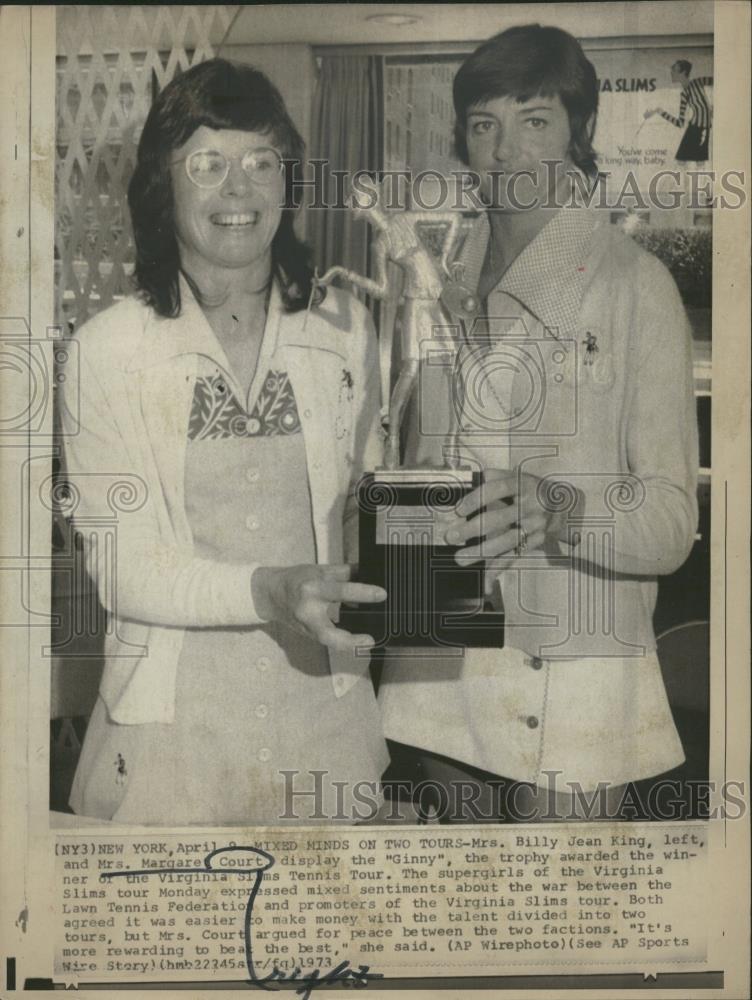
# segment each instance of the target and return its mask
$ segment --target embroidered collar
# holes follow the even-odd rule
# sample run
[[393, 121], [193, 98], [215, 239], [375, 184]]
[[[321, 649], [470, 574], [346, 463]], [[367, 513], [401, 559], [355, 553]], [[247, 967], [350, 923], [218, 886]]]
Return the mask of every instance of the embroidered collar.
[[[583, 208], [560, 209], [513, 262], [490, 295], [505, 293], [517, 300], [555, 336], [559, 333], [571, 334], [577, 331], [588, 254], [596, 220], [593, 212]], [[465, 265], [465, 280], [471, 288], [477, 288], [490, 237], [490, 225], [485, 211], [478, 218], [468, 234], [458, 259]]]

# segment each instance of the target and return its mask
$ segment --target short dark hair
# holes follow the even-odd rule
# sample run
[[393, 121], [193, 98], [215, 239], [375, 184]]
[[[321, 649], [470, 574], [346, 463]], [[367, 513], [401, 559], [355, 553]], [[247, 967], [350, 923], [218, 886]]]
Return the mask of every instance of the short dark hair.
[[463, 63], [454, 79], [453, 96], [456, 119], [454, 136], [456, 153], [463, 163], [469, 163], [466, 136], [467, 116], [469, 109], [478, 104], [498, 97], [510, 96], [522, 102], [537, 95], [550, 96], [558, 95], [568, 114], [571, 134], [570, 154], [574, 163], [589, 176], [597, 176], [596, 155], [592, 144], [598, 105], [598, 83], [594, 67], [586, 57], [579, 42], [570, 34], [557, 28], [532, 24], [507, 29], [481, 44]]
[[[304, 143], [287, 112], [279, 91], [263, 73], [250, 67], [215, 58], [194, 66], [174, 78], [155, 99], [148, 115], [139, 141], [136, 166], [127, 191], [136, 250], [134, 279], [141, 296], [161, 316], [174, 317], [180, 315], [180, 256], [175, 232], [173, 191], [169, 166], [170, 154], [184, 144], [201, 125], [213, 129], [234, 129], [269, 134], [286, 160], [303, 161]], [[308, 248], [297, 238], [293, 228], [292, 169], [286, 169], [286, 198], [281, 220], [271, 245], [273, 273], [280, 285], [285, 308], [292, 312], [305, 307], [310, 296], [312, 275]]]
[[688, 76], [690, 73], [692, 68], [692, 64], [687, 60], [681, 59], [675, 61], [672, 67], [677, 67], [679, 71], [683, 74]]

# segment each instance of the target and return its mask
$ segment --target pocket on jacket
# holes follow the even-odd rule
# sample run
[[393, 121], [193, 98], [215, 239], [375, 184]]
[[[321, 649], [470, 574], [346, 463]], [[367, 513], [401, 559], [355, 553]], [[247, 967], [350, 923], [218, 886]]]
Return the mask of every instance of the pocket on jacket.
[[589, 365], [583, 365], [583, 383], [597, 393], [603, 393], [611, 391], [615, 382], [615, 375], [613, 359], [611, 352], [597, 356]]

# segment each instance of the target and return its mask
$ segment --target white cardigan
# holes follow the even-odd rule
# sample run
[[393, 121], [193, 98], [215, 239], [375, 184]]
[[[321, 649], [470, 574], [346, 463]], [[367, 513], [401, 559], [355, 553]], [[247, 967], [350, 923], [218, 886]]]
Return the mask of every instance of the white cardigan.
[[[136, 298], [129, 298], [95, 316], [76, 333], [81, 364], [64, 383], [61, 411], [67, 473], [75, 528], [83, 535], [88, 569], [108, 615], [105, 643], [106, 663], [100, 690], [113, 720], [120, 723], [172, 722], [177, 668], [185, 627], [248, 626], [261, 623], [251, 597], [250, 578], [257, 565], [234, 565], [196, 557], [184, 504], [184, 466], [189, 416], [199, 357], [210, 345], [215, 356], [222, 353], [211, 328], [185, 282], [181, 281], [182, 311], [177, 319], [161, 318]], [[274, 338], [283, 355], [300, 413], [312, 504], [317, 563], [340, 563], [346, 556], [342, 535], [346, 503], [361, 472], [375, 467], [381, 459], [376, 341], [368, 311], [350, 294], [331, 288], [323, 304], [309, 313], [284, 314], [277, 288], [273, 289], [265, 335]], [[329, 652], [335, 695], [344, 695], [368, 668], [368, 657]]]

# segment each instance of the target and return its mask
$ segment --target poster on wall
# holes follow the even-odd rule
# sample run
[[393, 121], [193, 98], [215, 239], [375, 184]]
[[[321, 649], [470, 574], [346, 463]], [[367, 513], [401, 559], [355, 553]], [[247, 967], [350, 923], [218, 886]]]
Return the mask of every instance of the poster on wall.
[[[695, 169], [712, 169], [712, 146], [713, 48], [692, 46], [664, 48], [652, 44], [628, 50], [590, 50], [589, 54], [598, 75], [599, 91], [599, 117], [594, 142], [599, 154], [599, 166], [609, 177], [608, 186], [611, 191], [622, 191], [626, 186], [647, 193], [662, 171], [674, 171], [691, 166]], [[701, 132], [695, 147], [682, 152], [681, 147], [688, 130], [696, 128]]]

